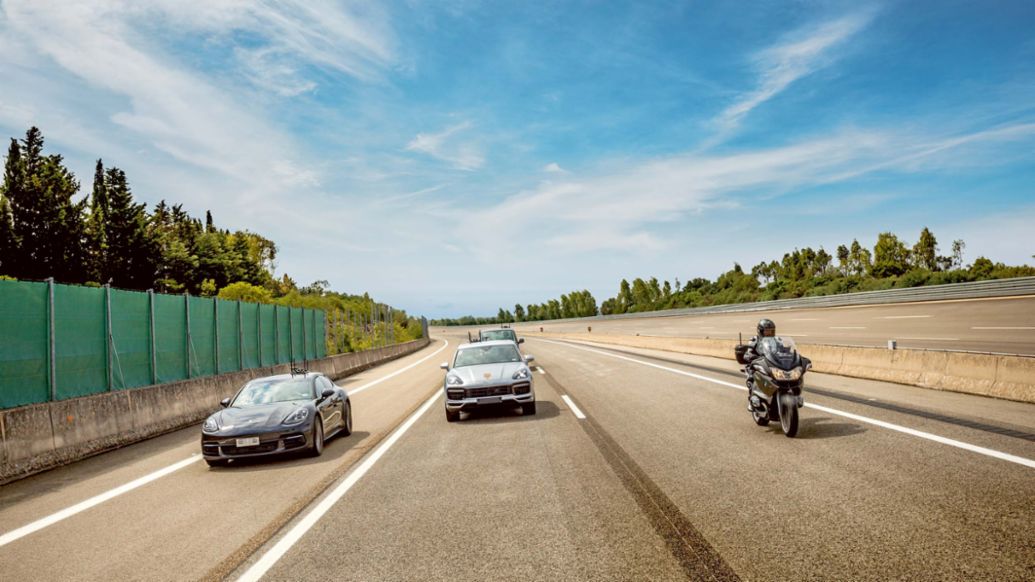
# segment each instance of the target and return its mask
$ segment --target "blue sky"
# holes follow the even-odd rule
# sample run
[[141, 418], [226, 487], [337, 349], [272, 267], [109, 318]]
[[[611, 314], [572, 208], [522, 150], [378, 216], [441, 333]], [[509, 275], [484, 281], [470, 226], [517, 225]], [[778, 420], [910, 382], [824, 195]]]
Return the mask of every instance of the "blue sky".
[[832, 249], [854, 238], [871, 245], [879, 231], [892, 230], [912, 242], [923, 225], [933, 229], [944, 249], [957, 237], [966, 240], [968, 261], [982, 254], [1007, 263], [1031, 262], [1035, 191], [1035, 4], [1029, 2], [704, 2], [493, 2], [410, 0], [396, 3], [88, 0], [76, 3], [0, 0], [0, 131], [14, 137], [34, 123], [87, 184], [97, 156], [126, 170], [138, 199], [180, 201], [197, 216], [210, 208], [221, 225], [264, 233], [280, 245], [278, 268], [303, 283], [325, 278], [338, 290], [369, 293], [408, 311], [433, 316], [496, 312], [497, 306], [540, 302], [574, 289], [590, 288], [600, 301], [614, 293], [621, 277], [712, 278], [738, 261], [746, 267], [805, 245]]

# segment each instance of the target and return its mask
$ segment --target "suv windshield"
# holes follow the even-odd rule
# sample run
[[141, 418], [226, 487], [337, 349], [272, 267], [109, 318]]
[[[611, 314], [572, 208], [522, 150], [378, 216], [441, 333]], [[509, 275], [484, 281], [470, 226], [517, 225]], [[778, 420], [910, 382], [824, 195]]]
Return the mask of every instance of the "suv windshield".
[[454, 367], [460, 367], [486, 364], [518, 362], [522, 361], [521, 357], [516, 348], [512, 345], [494, 345], [490, 346], [481, 346], [469, 347], [462, 350], [458, 351], [454, 362]]
[[290, 379], [260, 380], [251, 382], [240, 392], [231, 405], [233, 407], [244, 407], [299, 400], [307, 400], [315, 398], [312, 379], [308, 378], [294, 378]]
[[482, 341], [503, 340], [507, 340], [516, 341], [516, 334], [513, 330], [507, 329], [498, 330], [482, 331], [481, 336]]

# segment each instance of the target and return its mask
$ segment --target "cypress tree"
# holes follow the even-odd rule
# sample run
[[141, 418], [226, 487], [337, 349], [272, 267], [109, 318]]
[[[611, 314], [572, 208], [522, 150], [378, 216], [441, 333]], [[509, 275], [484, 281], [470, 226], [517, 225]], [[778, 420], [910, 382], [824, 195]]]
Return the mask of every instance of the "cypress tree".
[[140, 289], [152, 286], [154, 279], [156, 249], [147, 230], [147, 218], [143, 204], [135, 203], [124, 172], [120, 169], [114, 167], [105, 171], [104, 180], [107, 203], [107, 221], [106, 230], [107, 250], [106, 271], [102, 276], [119, 286]]
[[107, 234], [107, 218], [109, 214], [107, 188], [105, 181], [103, 161], [99, 158], [96, 163], [87, 226], [90, 253], [90, 277], [96, 282], [107, 282], [110, 271]]

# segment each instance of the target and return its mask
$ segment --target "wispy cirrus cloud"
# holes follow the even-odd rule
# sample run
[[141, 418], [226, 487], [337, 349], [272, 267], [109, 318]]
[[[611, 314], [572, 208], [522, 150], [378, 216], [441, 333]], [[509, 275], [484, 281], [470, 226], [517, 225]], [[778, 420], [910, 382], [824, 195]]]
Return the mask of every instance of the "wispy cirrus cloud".
[[469, 121], [465, 121], [449, 127], [437, 133], [419, 133], [406, 145], [406, 150], [422, 153], [448, 163], [454, 168], [466, 171], [476, 170], [484, 164], [485, 160], [483, 151], [474, 141], [462, 139], [474, 125]]
[[874, 11], [866, 11], [845, 16], [816, 26], [812, 25], [787, 35], [782, 42], [762, 50], [753, 57], [753, 63], [758, 73], [758, 83], [755, 88], [742, 94], [719, 114], [715, 122], [719, 132], [716, 141], [735, 130], [744, 118], [755, 109], [782, 92], [797, 81], [831, 64], [836, 58], [835, 51], [867, 26], [874, 17]]

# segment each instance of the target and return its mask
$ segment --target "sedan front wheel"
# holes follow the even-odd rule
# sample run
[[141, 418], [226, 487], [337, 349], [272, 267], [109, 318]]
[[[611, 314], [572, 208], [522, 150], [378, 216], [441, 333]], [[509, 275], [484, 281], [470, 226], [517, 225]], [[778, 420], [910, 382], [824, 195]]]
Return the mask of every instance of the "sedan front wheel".
[[314, 422], [313, 437], [313, 443], [309, 452], [311, 457], [318, 457], [323, 454], [324, 444], [324, 436], [323, 432], [322, 421], [318, 416]]

